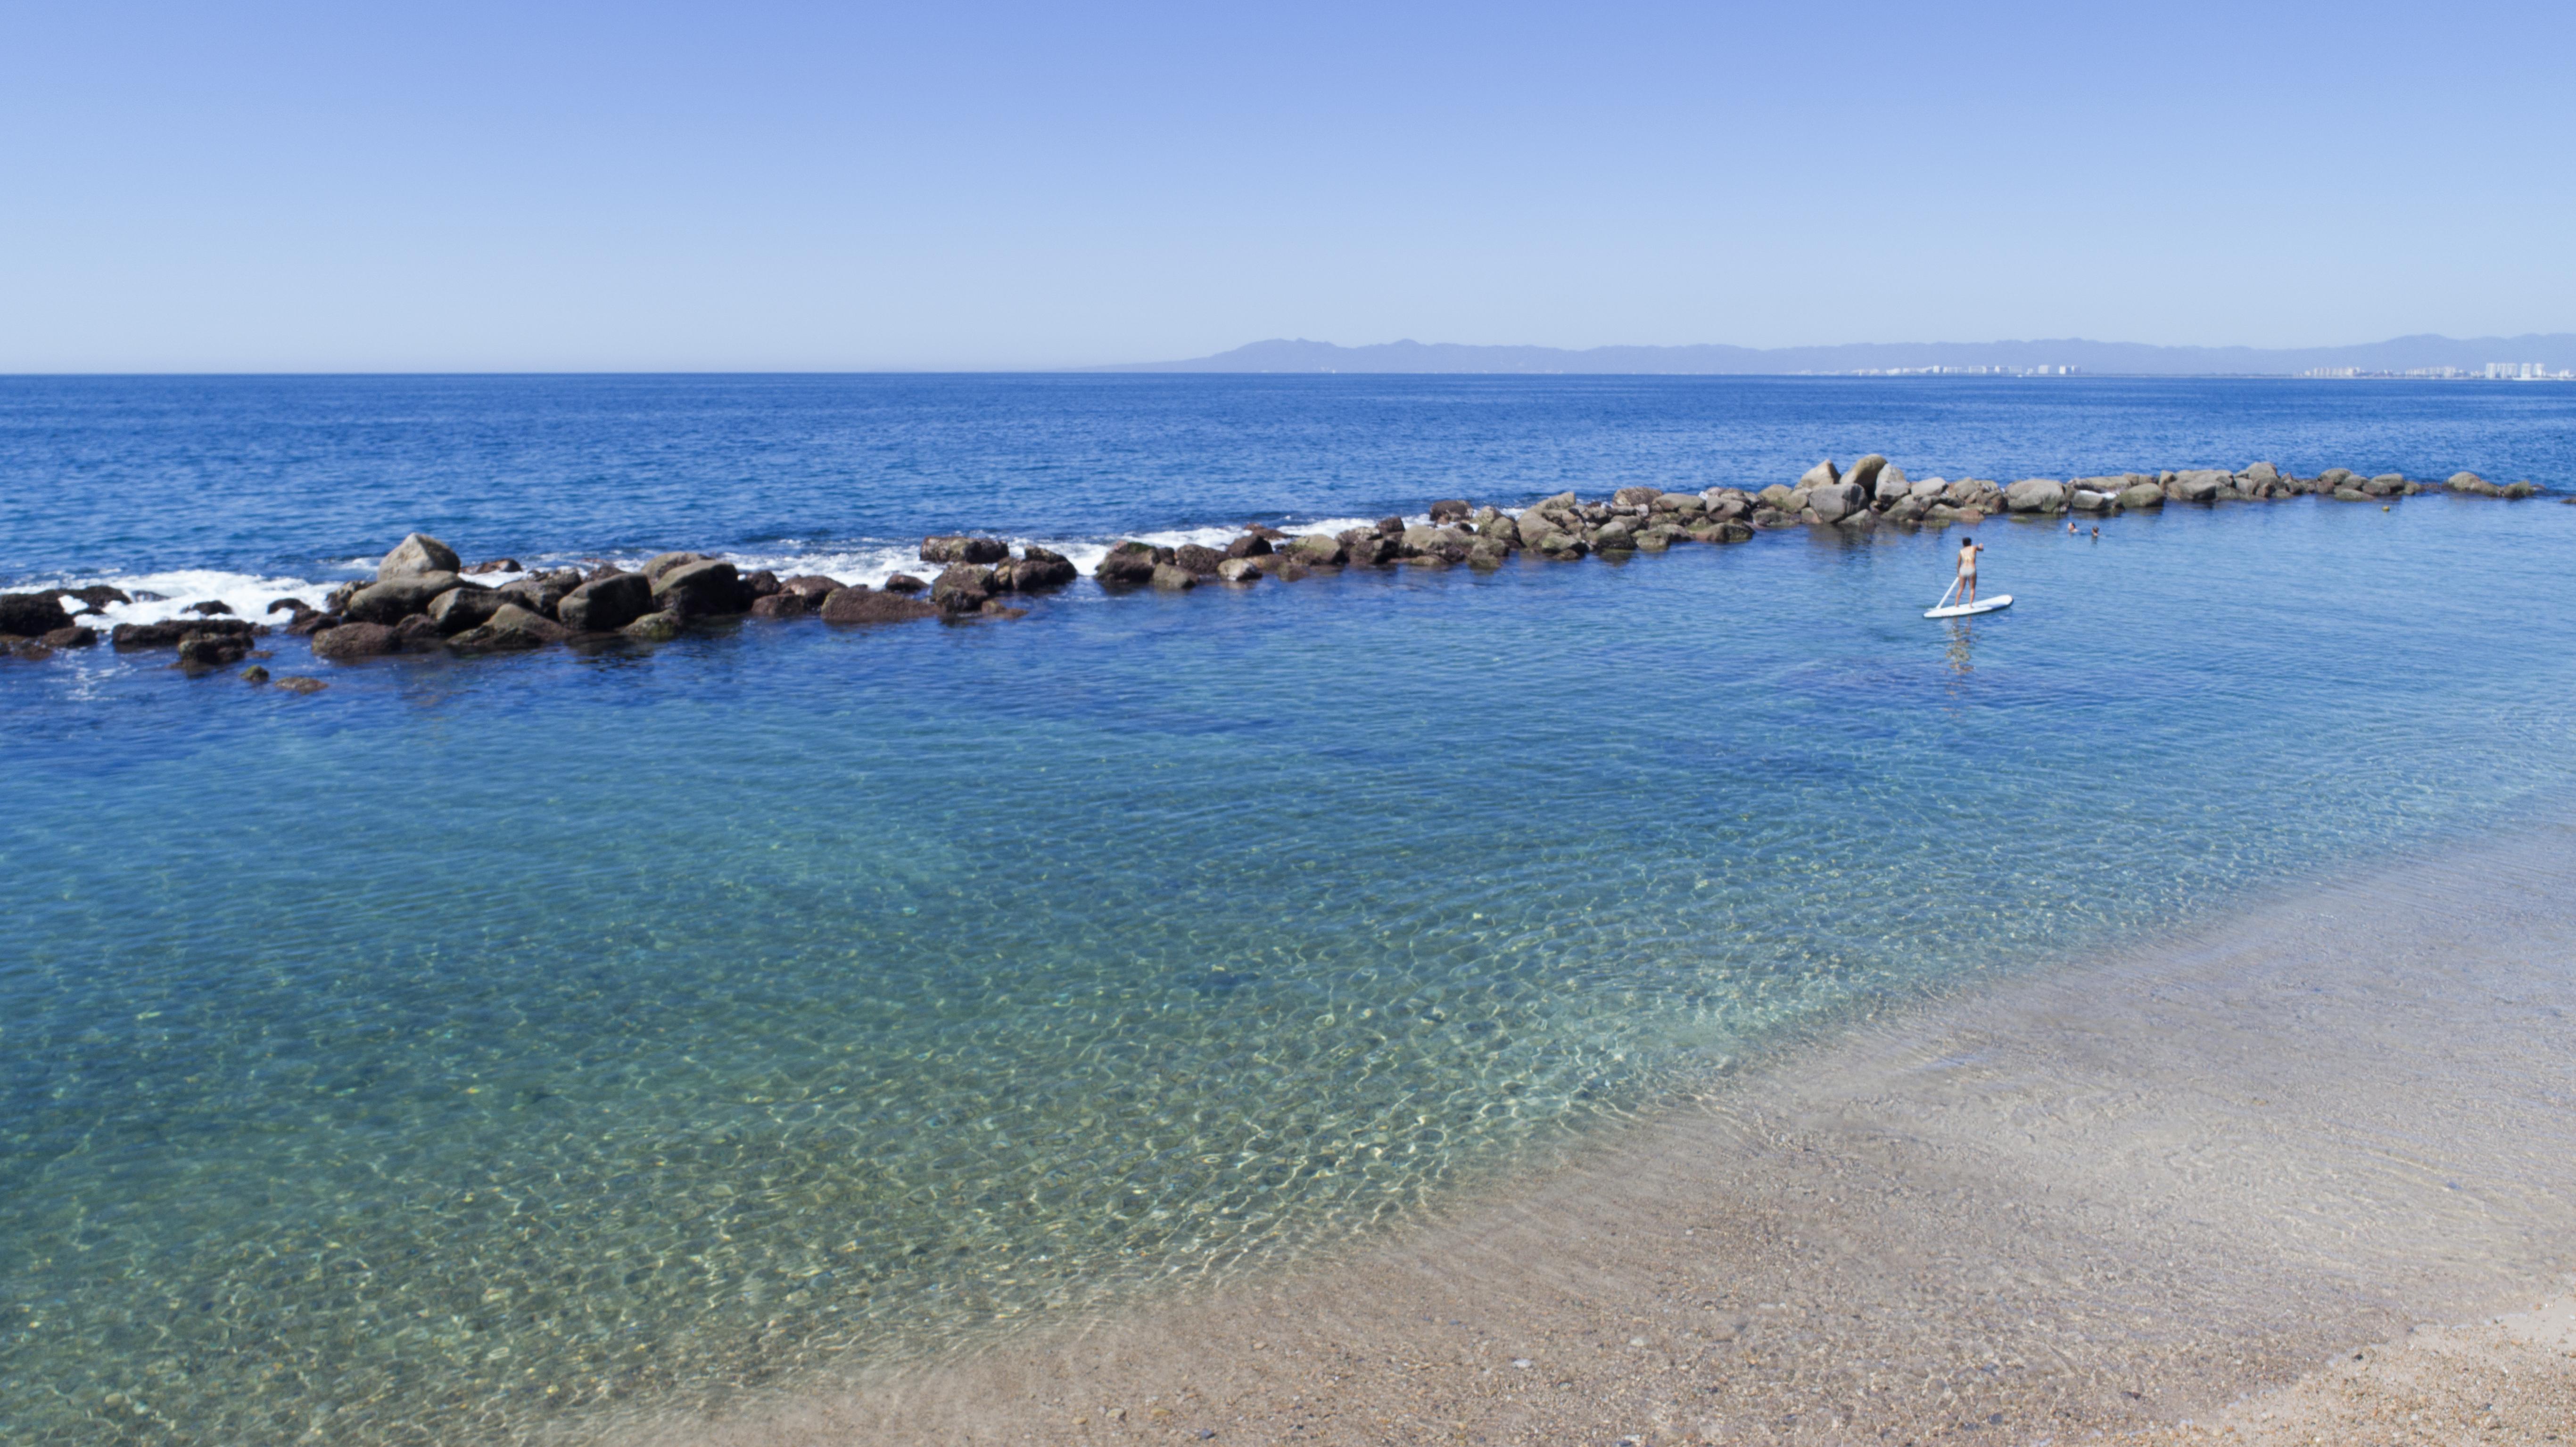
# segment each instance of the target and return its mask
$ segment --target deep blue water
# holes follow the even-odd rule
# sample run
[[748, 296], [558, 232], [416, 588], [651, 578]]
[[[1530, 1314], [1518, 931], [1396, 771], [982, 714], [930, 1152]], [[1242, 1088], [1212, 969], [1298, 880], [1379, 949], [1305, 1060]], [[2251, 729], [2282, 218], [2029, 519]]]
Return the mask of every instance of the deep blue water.
[[[0, 1439], [39, 1442], [498, 1441], [963, 1339], [1177, 1277], [1241, 1269], [1384, 1226], [1780, 1036], [2204, 915], [2250, 894], [2564, 808], [2576, 762], [2576, 507], [2421, 497], [2387, 507], [2303, 500], [2117, 517], [2091, 537], [1990, 522], [1989, 579], [2021, 602], [1972, 626], [1925, 622], [1952, 540], [1780, 534], [1628, 561], [1360, 573], [1175, 596], [1106, 597], [1086, 581], [1019, 620], [843, 633], [812, 622], [718, 627], [660, 648], [316, 668], [286, 639], [271, 667], [330, 678], [305, 699], [98, 652], [0, 666], [0, 867], [15, 886], [0, 955]], [[2568, 481], [2576, 388], [2434, 385], [1545, 379], [654, 379], [0, 382], [0, 568], [14, 576], [323, 575], [414, 527], [524, 559], [681, 545], [837, 557], [959, 525], [1064, 539], [1658, 483], [1763, 483], [1874, 446], [1917, 474], [2010, 476], [2248, 460]]]

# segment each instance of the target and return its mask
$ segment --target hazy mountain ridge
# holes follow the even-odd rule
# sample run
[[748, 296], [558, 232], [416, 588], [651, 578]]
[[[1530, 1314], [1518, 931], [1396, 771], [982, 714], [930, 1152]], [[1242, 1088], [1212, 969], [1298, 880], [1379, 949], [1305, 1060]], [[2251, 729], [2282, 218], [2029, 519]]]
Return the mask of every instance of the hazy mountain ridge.
[[2427, 333], [2360, 345], [2315, 348], [2177, 347], [2071, 339], [1966, 343], [1869, 343], [1764, 349], [1715, 344], [1676, 346], [1609, 346], [1585, 349], [1401, 341], [1353, 347], [1301, 339], [1271, 339], [1204, 358], [1093, 368], [1101, 372], [1761, 374], [1842, 373], [1938, 367], [2023, 370], [2069, 366], [2086, 373], [2122, 375], [2292, 375], [2321, 368], [2389, 372], [2448, 367], [2480, 372], [2489, 363], [2541, 363], [2552, 371], [2576, 368], [2576, 333], [2461, 340]]

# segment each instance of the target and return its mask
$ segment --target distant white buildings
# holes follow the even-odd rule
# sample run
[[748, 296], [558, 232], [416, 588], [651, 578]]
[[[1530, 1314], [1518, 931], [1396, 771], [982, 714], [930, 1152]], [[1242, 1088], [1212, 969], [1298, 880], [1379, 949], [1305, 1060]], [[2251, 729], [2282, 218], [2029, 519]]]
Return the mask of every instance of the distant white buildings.
[[2491, 362], [2485, 365], [2485, 378], [2489, 380], [2565, 380], [2576, 379], [2576, 374], [2564, 370], [2553, 373], [2543, 363], [2527, 362], [2523, 363]]
[[2350, 379], [2451, 379], [2525, 381], [2576, 381], [2576, 371], [2563, 370], [2551, 372], [2544, 363], [2487, 363], [2482, 372], [2456, 367], [2417, 368], [2403, 371], [2371, 370], [2354, 367], [2310, 368], [2297, 374], [2301, 378]]

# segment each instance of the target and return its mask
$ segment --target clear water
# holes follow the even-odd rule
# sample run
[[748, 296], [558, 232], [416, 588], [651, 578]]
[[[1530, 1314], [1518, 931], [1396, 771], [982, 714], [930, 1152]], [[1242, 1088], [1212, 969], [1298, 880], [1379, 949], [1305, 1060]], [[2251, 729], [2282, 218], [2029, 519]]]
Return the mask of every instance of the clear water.
[[[333, 688], [305, 699], [99, 653], [0, 667], [0, 866], [14, 885], [0, 961], [0, 1439], [33, 1442], [496, 1442], [699, 1402], [786, 1374], [936, 1348], [1168, 1279], [1236, 1270], [1383, 1225], [1805, 1021], [2155, 928], [2260, 889], [2563, 806], [2576, 764], [2576, 507], [2421, 498], [2381, 508], [2302, 501], [2115, 518], [2099, 543], [2042, 526], [1988, 525], [1990, 581], [2023, 601], [1973, 625], [1918, 617], [1946, 581], [1947, 538], [1779, 536], [1611, 563], [1372, 573], [1170, 597], [1071, 590], [1020, 621], [840, 633], [812, 623], [742, 625], [652, 650], [325, 667]], [[1717, 380], [1191, 379], [0, 383], [0, 568], [16, 579], [202, 571], [316, 577], [415, 525], [520, 557], [694, 545], [840, 554], [939, 526], [1068, 538], [1653, 481], [1765, 481], [1864, 444], [1953, 477], [2251, 459], [2569, 479], [2576, 392], [2178, 382], [2055, 388]]]

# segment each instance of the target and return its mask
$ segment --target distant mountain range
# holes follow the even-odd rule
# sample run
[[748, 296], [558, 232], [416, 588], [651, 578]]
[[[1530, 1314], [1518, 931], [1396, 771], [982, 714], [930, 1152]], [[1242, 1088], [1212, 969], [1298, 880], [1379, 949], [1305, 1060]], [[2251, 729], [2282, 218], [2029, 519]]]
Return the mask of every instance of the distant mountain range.
[[1199, 359], [1090, 369], [1123, 372], [1645, 374], [1802, 374], [1944, 369], [2026, 372], [2067, 367], [2083, 373], [2127, 375], [2292, 375], [2326, 369], [2391, 374], [2449, 368], [2482, 374], [2490, 363], [2537, 363], [2551, 371], [2576, 370], [2576, 333], [2462, 340], [2426, 334], [2355, 346], [2282, 349], [2239, 347], [2171, 347], [2074, 339], [1975, 343], [1873, 343], [1764, 349], [1711, 344], [1679, 346], [1609, 346], [1578, 350], [1531, 346], [1487, 346], [1406, 341], [1351, 347], [1306, 340], [1273, 339]]

